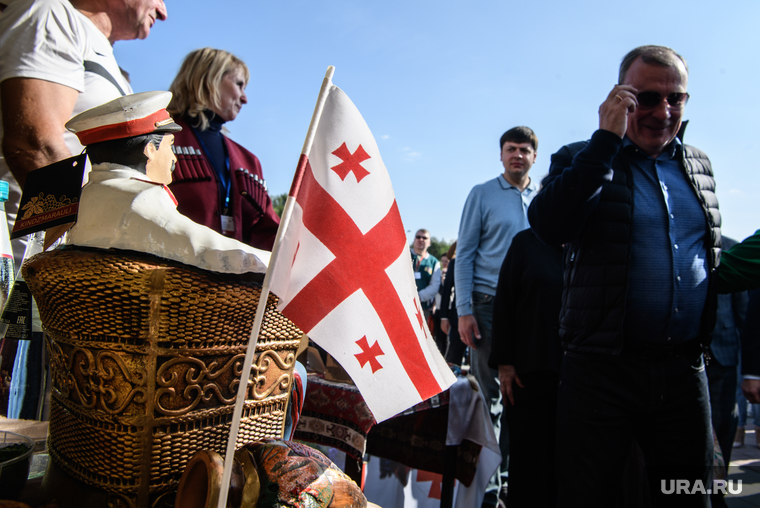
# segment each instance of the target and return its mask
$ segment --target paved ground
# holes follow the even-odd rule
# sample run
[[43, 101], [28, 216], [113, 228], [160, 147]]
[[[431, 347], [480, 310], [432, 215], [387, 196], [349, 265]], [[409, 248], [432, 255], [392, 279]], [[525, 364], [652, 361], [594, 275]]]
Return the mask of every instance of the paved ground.
[[730, 494], [726, 496], [726, 502], [729, 508], [755, 508], [760, 507], [760, 449], [756, 444], [756, 438], [755, 431], [748, 429], [746, 433], [744, 446], [733, 449], [731, 462], [729, 470], [729, 480], [733, 480], [734, 490], [738, 490], [738, 480], [741, 480], [741, 492], [736, 494]]

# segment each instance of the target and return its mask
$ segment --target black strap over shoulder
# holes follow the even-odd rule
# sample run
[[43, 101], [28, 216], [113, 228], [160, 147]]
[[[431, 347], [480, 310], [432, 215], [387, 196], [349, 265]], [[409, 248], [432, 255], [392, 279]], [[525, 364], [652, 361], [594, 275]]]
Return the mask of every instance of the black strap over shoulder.
[[115, 78], [101, 65], [98, 63], [93, 61], [85, 60], [84, 65], [85, 72], [91, 72], [101, 76], [106, 79], [114, 85], [118, 90], [122, 96], [126, 95], [126, 94]]

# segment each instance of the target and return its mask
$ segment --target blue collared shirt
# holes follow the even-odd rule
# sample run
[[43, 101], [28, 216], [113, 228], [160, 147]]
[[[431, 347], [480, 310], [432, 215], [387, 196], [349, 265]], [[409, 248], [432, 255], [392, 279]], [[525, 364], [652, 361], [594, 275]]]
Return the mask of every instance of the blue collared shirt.
[[457, 309], [459, 316], [472, 314], [471, 303], [471, 295], [473, 291], [495, 295], [500, 269], [513, 238], [517, 233], [530, 227], [526, 214], [530, 203], [537, 193], [538, 185], [533, 178], [523, 192], [508, 182], [501, 174], [496, 178], [474, 187], [467, 198], [461, 218], [457, 243], [457, 267], [455, 273], [455, 283], [457, 303]]
[[706, 216], [695, 191], [676, 156], [680, 140], [675, 139], [661, 155], [654, 159], [642, 153], [626, 136], [623, 149], [628, 152], [633, 176], [634, 194], [632, 245], [626, 312], [626, 329], [629, 337], [655, 344], [676, 344], [694, 339], [698, 336], [701, 318], [708, 292], [707, 229]]

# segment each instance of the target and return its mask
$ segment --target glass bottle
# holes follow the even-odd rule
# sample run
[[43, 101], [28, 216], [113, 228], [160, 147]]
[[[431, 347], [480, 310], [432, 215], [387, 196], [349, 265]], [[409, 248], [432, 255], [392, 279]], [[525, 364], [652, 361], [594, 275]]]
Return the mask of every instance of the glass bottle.
[[[40, 325], [39, 314], [29, 289], [19, 268], [6, 305], [0, 318], [0, 332], [4, 332], [4, 340], [15, 340], [18, 344], [16, 355], [11, 376], [11, 382], [7, 414], [8, 418], [35, 420], [41, 419], [47, 379], [44, 337]], [[33, 233], [29, 239], [22, 263], [33, 256], [43, 251], [44, 231]]]
[[[15, 271], [14, 266], [13, 251], [11, 245], [5, 205], [9, 195], [9, 184], [5, 181], [0, 181], [0, 313], [4, 307], [14, 282]], [[14, 340], [4, 340], [4, 333], [0, 333], [0, 415], [6, 415], [12, 370], [17, 350], [18, 342]]]

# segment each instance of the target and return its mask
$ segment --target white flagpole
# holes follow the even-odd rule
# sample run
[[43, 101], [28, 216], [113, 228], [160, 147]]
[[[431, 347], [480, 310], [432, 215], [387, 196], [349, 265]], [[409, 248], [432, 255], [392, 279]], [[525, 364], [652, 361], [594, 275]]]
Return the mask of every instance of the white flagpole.
[[309, 154], [328, 94], [334, 72], [334, 66], [329, 66], [325, 75], [303, 147], [294, 179], [285, 205], [267, 270], [262, 286], [261, 293], [244, 361], [225, 455], [221, 490], [218, 500], [217, 508], [226, 508], [232, 468], [238, 433], [253, 360], [270, 290], [269, 286], [272, 270], [277, 261], [280, 244], [289, 223], [295, 199], [298, 193]]

